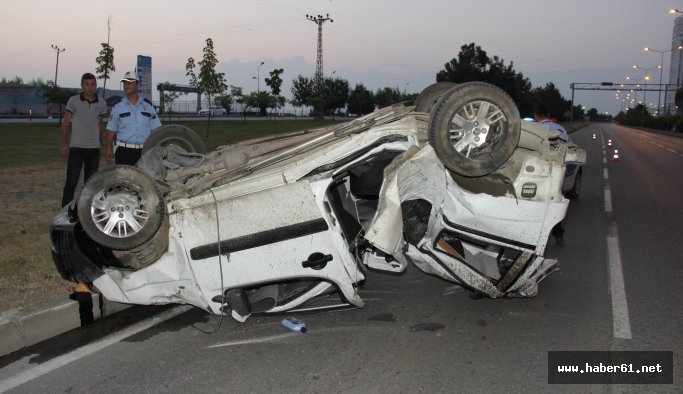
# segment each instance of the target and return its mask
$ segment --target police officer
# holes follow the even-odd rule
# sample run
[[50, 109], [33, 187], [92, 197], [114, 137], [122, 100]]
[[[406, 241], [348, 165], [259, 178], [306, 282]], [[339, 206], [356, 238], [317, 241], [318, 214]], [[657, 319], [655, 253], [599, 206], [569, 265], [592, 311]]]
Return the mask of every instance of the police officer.
[[112, 162], [112, 151], [114, 152], [116, 164], [135, 165], [141, 156], [143, 144], [154, 129], [160, 127], [161, 123], [155, 111], [153, 104], [147, 99], [141, 99], [138, 94], [139, 82], [137, 73], [128, 71], [121, 80], [126, 96], [114, 105], [111, 116], [106, 128], [107, 130], [105, 154], [107, 162]]

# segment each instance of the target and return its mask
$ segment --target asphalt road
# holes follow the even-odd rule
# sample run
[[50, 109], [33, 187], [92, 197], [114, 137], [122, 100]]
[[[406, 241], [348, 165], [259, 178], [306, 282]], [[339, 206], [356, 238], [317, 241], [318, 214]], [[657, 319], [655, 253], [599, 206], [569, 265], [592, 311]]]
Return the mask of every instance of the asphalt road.
[[[680, 238], [683, 233], [683, 208], [679, 196], [683, 191], [683, 140], [659, 136], [614, 125], [592, 125], [571, 135], [589, 154], [584, 170], [582, 196], [571, 204], [564, 225], [567, 231], [563, 247], [550, 242], [545, 255], [559, 258], [562, 269], [543, 280], [536, 299], [472, 300], [463, 290], [411, 267], [402, 276], [371, 273], [361, 293], [367, 304], [364, 309], [295, 315], [306, 322], [309, 332], [296, 336], [280, 326], [283, 316], [253, 316], [243, 324], [226, 317], [213, 335], [194, 328], [214, 329], [220, 319], [193, 308], [186, 312], [176, 306], [133, 308], [90, 328], [77, 330], [0, 359], [0, 389], [18, 393], [197, 392], [322, 392], [381, 393], [450, 392], [494, 393], [503, 392], [591, 392], [596, 393], [683, 392], [683, 346], [683, 274]], [[548, 385], [548, 350], [674, 350], [674, 385]], [[620, 162], [611, 161], [613, 151], [606, 146], [608, 138], [619, 151]]]

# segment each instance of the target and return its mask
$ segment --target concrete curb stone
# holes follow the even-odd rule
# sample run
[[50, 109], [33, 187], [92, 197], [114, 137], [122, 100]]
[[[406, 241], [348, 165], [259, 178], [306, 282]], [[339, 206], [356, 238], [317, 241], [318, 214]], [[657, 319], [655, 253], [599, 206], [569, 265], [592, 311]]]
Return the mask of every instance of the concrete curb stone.
[[[0, 357], [22, 349], [71, 330], [80, 327], [79, 303], [75, 301], [61, 301], [36, 310], [11, 312], [0, 314]], [[99, 294], [93, 293], [93, 314], [96, 321], [100, 319], [126, 309], [132, 305], [111, 302], [103, 299], [102, 308], [99, 307]]]

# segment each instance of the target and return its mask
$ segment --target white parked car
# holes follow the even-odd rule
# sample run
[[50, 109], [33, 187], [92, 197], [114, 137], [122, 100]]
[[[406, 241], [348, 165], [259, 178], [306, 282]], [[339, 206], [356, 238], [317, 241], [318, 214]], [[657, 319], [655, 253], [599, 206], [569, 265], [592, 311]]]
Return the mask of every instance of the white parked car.
[[210, 106], [212, 107], [200, 109], [198, 112], [199, 115], [226, 115], [228, 111], [224, 108], [219, 106]]
[[499, 88], [480, 82], [460, 84], [438, 83], [425, 89], [413, 106], [393, 105], [352, 121], [307, 132], [219, 147], [216, 151], [205, 153], [200, 137], [184, 126], [168, 125], [154, 132], [145, 144], [145, 153], [137, 166], [112, 166], [92, 176], [77, 201], [62, 209], [51, 226], [54, 262], [65, 280], [91, 282], [109, 300], [134, 304], [188, 303], [215, 314], [226, 313], [243, 322], [251, 313], [272, 313], [326, 307], [318, 301], [334, 292], [344, 305], [364, 306], [358, 292], [368, 268], [400, 274], [411, 262], [421, 270], [490, 298], [535, 296], [539, 282], [558, 267], [557, 260], [543, 256], [551, 228], [564, 217], [569, 202], [561, 192], [566, 163], [585, 163], [585, 151], [563, 140], [541, 123], [522, 122], [513, 100]]

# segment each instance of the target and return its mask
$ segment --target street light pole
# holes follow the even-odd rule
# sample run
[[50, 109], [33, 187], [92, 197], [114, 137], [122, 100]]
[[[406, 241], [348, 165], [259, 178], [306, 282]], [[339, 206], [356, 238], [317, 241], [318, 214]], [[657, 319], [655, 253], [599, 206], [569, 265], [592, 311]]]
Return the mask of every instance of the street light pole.
[[646, 98], [647, 88], [647, 80], [648, 82], [650, 78], [649, 75], [649, 71], [659, 67], [661, 71], [661, 65], [656, 66], [647, 68], [638, 66], [634, 64], [633, 67], [635, 69], [639, 69], [645, 71], [645, 75], [643, 80], [645, 83], [644, 82], [645, 87], [643, 93], [643, 99], [645, 107], [646, 109], [647, 107], [647, 102]]
[[[659, 88], [658, 101], [658, 113], [660, 116], [662, 111], [661, 102], [661, 91], [662, 81], [664, 58], [664, 54], [672, 51], [676, 49], [681, 50], [683, 49], [683, 45], [679, 45], [678, 47], [672, 48], [668, 50], [663, 51], [647, 47], [643, 48], [646, 51], [656, 52], [661, 54], [659, 69], [660, 68]], [[664, 101], [666, 102], [666, 93], [669, 92], [665, 92], [665, 97]]]
[[257, 79], [257, 94], [260, 93], [260, 67], [265, 64], [263, 60], [258, 66], [257, 69], [257, 75], [256, 77], [252, 77], [253, 79]]
[[55, 75], [54, 82], [56, 88], [57, 86], [58, 66], [60, 52], [61, 53], [65, 51], [65, 48], [61, 48], [55, 45], [51, 45], [52, 48], [56, 51], [57, 55], [56, 62]]

